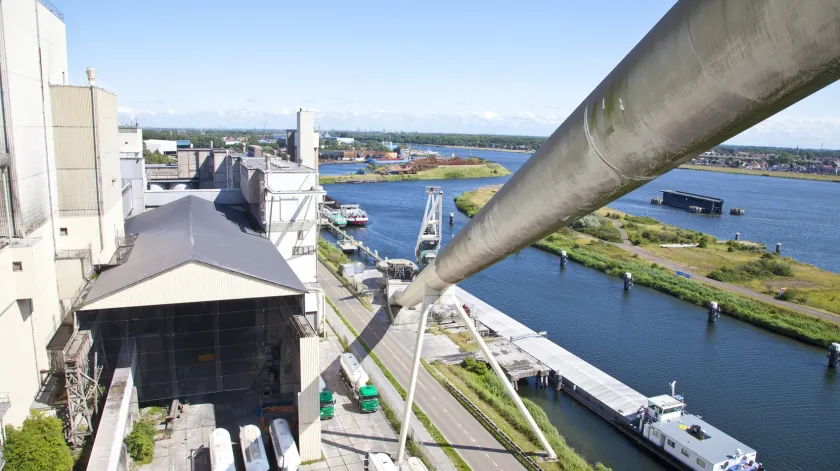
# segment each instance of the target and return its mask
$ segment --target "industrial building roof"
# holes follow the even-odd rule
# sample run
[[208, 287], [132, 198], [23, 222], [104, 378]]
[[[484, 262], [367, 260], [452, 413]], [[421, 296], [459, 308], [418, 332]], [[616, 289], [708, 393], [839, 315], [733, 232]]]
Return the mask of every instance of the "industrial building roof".
[[[698, 416], [690, 414], [684, 414], [678, 419], [652, 423], [653, 427], [658, 428], [668, 437], [713, 465], [729, 460], [734, 460], [738, 452], [744, 455], [750, 455], [757, 452], [751, 448], [705, 421]], [[688, 432], [691, 425], [699, 425], [705, 433], [707, 438], [701, 440]]]
[[[285, 172], [308, 173], [313, 173], [316, 171], [308, 167], [303, 166], [298, 163], [275, 157], [270, 159], [270, 172]], [[260, 170], [264, 172], [266, 167], [266, 159], [263, 157], [249, 157], [238, 154], [233, 156], [241, 158], [241, 162], [246, 168]]]
[[87, 304], [189, 262], [197, 262], [302, 292], [308, 291], [286, 261], [270, 241], [252, 230], [246, 215], [234, 209], [190, 195], [128, 219], [125, 223], [125, 233], [138, 235], [127, 261], [123, 264], [104, 271], [97, 279], [86, 299]]

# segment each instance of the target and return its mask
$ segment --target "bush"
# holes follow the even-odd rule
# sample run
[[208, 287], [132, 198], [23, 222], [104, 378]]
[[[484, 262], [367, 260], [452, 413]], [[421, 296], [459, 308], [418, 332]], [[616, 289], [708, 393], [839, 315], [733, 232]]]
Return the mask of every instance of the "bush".
[[471, 372], [477, 375], [482, 376], [488, 371], [488, 366], [483, 362], [476, 360], [472, 357], [466, 357], [462, 363], [462, 367]]
[[706, 237], [701, 237], [698, 244], [700, 245], [697, 245], [701, 248], [707, 248], [708, 244], [707, 239]]
[[130, 434], [124, 440], [129, 455], [133, 461], [138, 464], [147, 464], [152, 461], [154, 454], [154, 448], [155, 424], [148, 420], [141, 420], [135, 424]]
[[64, 439], [62, 429], [62, 422], [57, 417], [49, 417], [40, 412], [32, 411], [19, 430], [12, 426], [7, 426], [7, 438], [3, 450], [6, 460], [5, 471], [70, 471], [73, 467], [73, 458], [70, 450]]
[[793, 271], [790, 264], [774, 259], [772, 256], [768, 258], [763, 257], [759, 260], [745, 263], [732, 267], [724, 267], [711, 271], [708, 276], [713, 279], [724, 282], [736, 283], [749, 281], [755, 279], [764, 279], [778, 276], [785, 277], [790, 277], [794, 275]]
[[579, 219], [571, 223], [570, 226], [571, 227], [578, 230], [586, 228], [598, 228], [602, 226], [602, 221], [600, 217], [596, 214], [592, 213], [582, 217]]

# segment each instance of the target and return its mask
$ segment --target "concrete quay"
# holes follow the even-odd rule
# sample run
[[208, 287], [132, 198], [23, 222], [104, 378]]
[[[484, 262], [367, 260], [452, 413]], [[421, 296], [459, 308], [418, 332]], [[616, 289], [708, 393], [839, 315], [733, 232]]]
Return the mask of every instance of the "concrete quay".
[[534, 359], [531, 366], [520, 354], [514, 360], [504, 361], [504, 357], [498, 359], [503, 368], [512, 362], [514, 366], [508, 373], [510, 380], [526, 377], [521, 372], [534, 372], [533, 376], [542, 376], [548, 371], [550, 382], [568, 393], [608, 420], [625, 425], [637, 423], [639, 410], [647, 404], [647, 397], [612, 377], [543, 336], [459, 287], [456, 287], [456, 295], [459, 301], [469, 307], [471, 317], [485, 326], [498, 336], [505, 338], [518, 349]]

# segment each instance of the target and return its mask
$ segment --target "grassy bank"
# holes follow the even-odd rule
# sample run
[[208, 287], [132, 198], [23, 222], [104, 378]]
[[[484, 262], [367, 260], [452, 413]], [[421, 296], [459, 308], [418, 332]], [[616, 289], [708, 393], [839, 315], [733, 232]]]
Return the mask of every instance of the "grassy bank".
[[[665, 224], [653, 218], [633, 216], [608, 208], [597, 211], [601, 215], [608, 215], [621, 223], [626, 231], [631, 242], [660, 257], [686, 266], [712, 279], [744, 287], [753, 291], [840, 315], [840, 274], [823, 270], [788, 257], [782, 257], [767, 251], [765, 245], [743, 241], [719, 241], [714, 236]], [[698, 244], [697, 248], [664, 248], [659, 245], [667, 243]]]
[[[567, 229], [551, 235], [532, 245], [558, 256], [564, 249], [573, 261], [618, 277], [626, 271], [632, 271], [635, 283], [653, 288], [700, 306], [705, 306], [711, 301], [717, 301], [723, 313], [767, 329], [814, 345], [825, 346], [834, 341], [840, 341], [840, 325], [774, 306], [678, 276], [654, 264], [649, 263], [614, 245], [585, 238]], [[474, 214], [479, 206], [471, 201], [469, 193], [456, 198], [456, 206], [467, 214]], [[729, 250], [725, 243], [725, 254], [735, 253], [741, 258], [747, 251]], [[479, 201], [487, 197], [486, 191], [479, 194]], [[634, 224], [644, 224], [644, 219], [636, 219]], [[683, 248], [672, 253], [683, 253]], [[739, 263], [737, 257], [732, 263]]]
[[840, 175], [805, 174], [801, 173], [778, 171], [756, 170], [751, 170], [739, 168], [704, 166], [690, 165], [686, 164], [678, 167], [684, 169], [697, 170], [714, 172], [742, 174], [760, 176], [764, 176], [786, 178], [825, 181], [840, 182]]
[[399, 175], [386, 175], [370, 174], [360, 175], [354, 174], [339, 176], [321, 176], [319, 180], [320, 184], [349, 183], [362, 183], [417, 180], [433, 180], [479, 178], [496, 177], [511, 175], [510, 171], [498, 163], [488, 162], [483, 164], [466, 166], [440, 167], [419, 172], [415, 174]]
[[[482, 362], [468, 358], [460, 365], [437, 363], [432, 367], [439, 371], [490, 418], [497, 427], [527, 453], [543, 453], [543, 448], [517, 407], [507, 394], [499, 378]], [[597, 462], [593, 467], [586, 460], [567, 444], [556, 428], [550, 421], [542, 408], [525, 397], [523, 402], [558, 456], [557, 461], [539, 463], [540, 467], [547, 471], [600, 471], [610, 469]]]
[[[412, 411], [435, 442], [439, 445], [455, 466], [457, 471], [470, 471], [471, 469], [437, 428], [419, 407], [415, 403], [412, 407]], [[351, 333], [356, 337], [360, 344], [383, 373], [405, 402], [406, 392], [402, 386], [398, 382], [352, 326], [341, 313], [329, 297], [325, 297], [326, 301], [332, 308]], [[428, 463], [424, 456], [424, 462]], [[386, 415], [389, 420], [393, 420]]]

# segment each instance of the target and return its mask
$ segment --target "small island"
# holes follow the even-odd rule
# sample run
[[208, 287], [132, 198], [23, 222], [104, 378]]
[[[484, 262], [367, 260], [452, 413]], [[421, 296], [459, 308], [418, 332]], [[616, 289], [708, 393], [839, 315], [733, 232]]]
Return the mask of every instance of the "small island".
[[463, 159], [458, 157], [448, 158], [426, 157], [413, 160], [405, 164], [399, 165], [384, 165], [374, 166], [370, 165], [360, 173], [338, 176], [320, 176], [320, 184], [357, 183], [368, 183], [417, 180], [433, 180], [479, 178], [500, 177], [510, 175], [510, 171], [498, 163], [476, 158]]
[[[609, 208], [603, 208], [536, 242], [533, 246], [556, 255], [565, 252], [569, 259], [611, 275], [619, 276], [626, 272], [632, 272], [634, 282], [677, 297], [685, 301], [704, 306], [713, 301], [718, 302], [724, 313], [775, 332], [815, 345], [824, 346], [840, 340], [840, 275], [771, 252], [762, 244], [740, 240], [718, 240], [714, 236], [665, 224], [653, 218], [634, 216]], [[456, 207], [472, 218], [501, 186], [486, 186], [455, 197]]]

